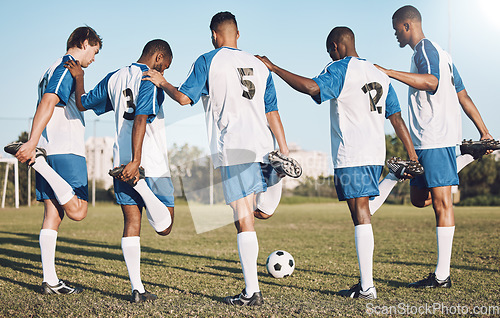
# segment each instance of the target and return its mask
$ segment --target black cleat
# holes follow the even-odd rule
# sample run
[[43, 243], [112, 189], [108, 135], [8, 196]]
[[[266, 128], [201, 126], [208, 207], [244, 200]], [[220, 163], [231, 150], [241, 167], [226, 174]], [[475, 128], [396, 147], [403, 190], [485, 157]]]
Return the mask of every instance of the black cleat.
[[410, 160], [404, 160], [398, 157], [392, 157], [387, 161], [387, 165], [391, 173], [393, 173], [398, 179], [402, 180], [406, 179], [410, 179], [416, 176], [424, 174], [424, 168], [419, 162]]
[[42, 283], [41, 289], [41, 293], [46, 295], [51, 294], [78, 294], [82, 292], [83, 290], [82, 288], [76, 287], [74, 288], [67, 285], [64, 281], [60, 280], [58, 284], [54, 286], [52, 286], [45, 282]]
[[[24, 143], [25, 142], [12, 142], [10, 143], [4, 147], [4, 150], [5, 152], [15, 156], [18, 151]], [[35, 150], [35, 158], [41, 156], [43, 156], [45, 159], [47, 156], [46, 150], [40, 147], [36, 147]]]
[[[114, 178], [118, 178], [124, 169], [125, 167], [125, 165], [120, 165], [122, 166], [116, 167], [114, 168], [109, 170], [108, 174]], [[134, 179], [131, 179], [125, 182], [131, 186], [134, 187], [140, 179], [145, 179], [145, 171], [143, 167], [140, 167], [138, 168], [139, 172], [139, 180], [135, 181]]]
[[480, 159], [484, 155], [485, 155], [487, 151], [492, 150], [500, 150], [500, 142], [496, 140], [492, 139], [487, 139], [478, 141], [467, 140], [463, 140], [460, 146], [461, 155], [468, 154], [472, 155], [474, 159]]
[[377, 295], [375, 287], [373, 286], [364, 291], [361, 288], [361, 284], [359, 281], [359, 283], [351, 287], [350, 289], [346, 290], [342, 290], [338, 292], [338, 295], [345, 297], [351, 298], [370, 299], [376, 299]]
[[138, 290], [133, 290], [130, 300], [131, 303], [139, 303], [149, 301], [153, 301], [157, 299], [157, 297], [155, 294], [149, 293], [149, 292], [145, 290], [145, 292], [141, 294], [141, 293], [138, 292]]
[[285, 155], [281, 154], [278, 150], [274, 150], [268, 154], [268, 158], [272, 167], [276, 170], [279, 175], [285, 175], [289, 176], [293, 178], [299, 178], [302, 174], [302, 169], [299, 163], [294, 159]]
[[262, 295], [260, 291], [255, 293], [250, 297], [249, 298], [245, 296], [245, 289], [238, 295], [225, 297], [223, 301], [227, 304], [229, 305], [248, 306], [259, 306], [263, 304], [264, 303]]
[[438, 280], [436, 277], [435, 273], [430, 273], [428, 277], [422, 280], [412, 283], [409, 284], [408, 287], [415, 288], [451, 288], [452, 285], [451, 280], [449, 275], [445, 280]]

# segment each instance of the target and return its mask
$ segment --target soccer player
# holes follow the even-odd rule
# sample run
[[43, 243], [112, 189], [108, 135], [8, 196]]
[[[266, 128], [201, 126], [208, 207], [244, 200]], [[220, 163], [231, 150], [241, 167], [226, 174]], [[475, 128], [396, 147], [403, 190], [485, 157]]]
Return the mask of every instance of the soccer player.
[[84, 69], [93, 62], [96, 55], [102, 47], [102, 40], [96, 32], [90, 26], [76, 28], [67, 39], [67, 51], [65, 55], [57, 60], [42, 76], [38, 84], [39, 99], [33, 122], [29, 140], [25, 143], [12, 143], [4, 147], [5, 151], [15, 155], [20, 162], [28, 162], [36, 170], [36, 192], [37, 200], [44, 202], [44, 216], [39, 238], [43, 273], [43, 280], [41, 290], [42, 294], [67, 294], [80, 293], [83, 289], [71, 287], [57, 277], [55, 266], [55, 253], [57, 236], [59, 227], [65, 214], [72, 220], [79, 221], [85, 218], [87, 213], [88, 190], [87, 171], [85, 156], [84, 133], [84, 116], [77, 108], [74, 95], [75, 83], [74, 79], [64, 66], [65, 61], [78, 61]]
[[174, 188], [171, 180], [167, 152], [164, 114], [162, 106], [164, 99], [164, 92], [149, 81], [142, 81], [143, 72], [153, 68], [161, 73], [171, 65], [173, 55], [169, 45], [165, 40], [155, 39], [146, 44], [139, 60], [131, 65], [110, 73], [89, 92], [84, 95], [83, 72], [77, 63], [69, 62], [67, 66], [75, 76], [77, 82], [76, 89], [77, 102], [84, 110], [92, 109], [98, 116], [111, 110], [115, 112], [116, 135], [113, 155], [115, 170], [114, 189], [117, 202], [121, 207], [124, 218], [124, 229], [121, 245], [131, 284], [132, 291], [131, 302], [136, 303], [150, 300], [154, 300], [158, 297], [145, 289], [140, 276], [140, 236], [142, 209], [145, 205], [149, 222], [159, 235], [164, 236], [170, 234], [174, 212]]
[[334, 178], [337, 193], [340, 201], [346, 201], [354, 224], [355, 241], [360, 273], [360, 282], [348, 290], [343, 290], [338, 293], [342, 296], [356, 298], [373, 299], [377, 297], [372, 274], [374, 241], [368, 205], [369, 198], [379, 195], [378, 184], [385, 158], [384, 118], [388, 118], [405, 147], [411, 160], [417, 160], [417, 156], [411, 142], [410, 135], [401, 116], [399, 102], [388, 77], [371, 63], [359, 57], [356, 51], [354, 33], [347, 27], [335, 27], [329, 34], [326, 41], [326, 49], [332, 60], [318, 76], [311, 79], [294, 74], [275, 65], [266, 57], [258, 57], [266, 64], [270, 70], [278, 75], [295, 90], [310, 95], [317, 104], [330, 99], [331, 139], [332, 156], [335, 171]]
[[271, 74], [264, 64], [252, 55], [237, 48], [239, 33], [235, 16], [229, 12], [220, 12], [213, 16], [210, 25], [214, 50], [200, 56], [195, 62], [186, 80], [178, 89], [154, 72], [146, 73], [151, 81], [163, 88], [170, 97], [182, 105], [195, 104], [202, 98], [205, 110], [208, 135], [214, 167], [220, 169], [225, 200], [233, 210], [237, 232], [237, 245], [245, 283], [245, 287], [239, 295], [224, 297], [224, 302], [231, 305], [261, 305], [263, 300], [258, 281], [257, 272], [258, 242], [254, 226], [254, 217], [267, 218], [271, 215], [278, 204], [281, 194], [281, 185], [274, 169], [268, 164], [268, 154], [274, 150], [273, 134], [276, 139], [282, 154], [288, 155], [289, 151], [286, 142], [278, 110], [274, 85]]
[[405, 72], [381, 68], [388, 76], [409, 85], [409, 124], [413, 143], [425, 172], [423, 176], [416, 177], [410, 181], [410, 192], [412, 204], [417, 207], [424, 207], [432, 204], [435, 213], [438, 256], [436, 270], [425, 279], [409, 284], [409, 287], [425, 287], [429, 288], [442, 287], [451, 288], [450, 269], [452, 245], [455, 228], [454, 213], [451, 198], [451, 186], [460, 184], [457, 172], [475, 159], [469, 154], [455, 157], [455, 146], [461, 142], [461, 115], [460, 106], [477, 127], [482, 140], [492, 139], [477, 109], [468, 94], [450, 55], [433, 42], [425, 38], [422, 28], [420, 12], [415, 7], [407, 5], [397, 10], [391, 18], [396, 37], [401, 49], [408, 45], [415, 51], [411, 59], [411, 71]]

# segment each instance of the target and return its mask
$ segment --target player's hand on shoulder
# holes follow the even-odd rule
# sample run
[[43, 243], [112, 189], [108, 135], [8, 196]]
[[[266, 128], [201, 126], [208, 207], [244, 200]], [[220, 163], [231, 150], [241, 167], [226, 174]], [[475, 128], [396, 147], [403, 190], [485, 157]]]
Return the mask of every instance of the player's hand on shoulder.
[[79, 62], [80, 61], [77, 61], [69, 60], [65, 62], [64, 67], [68, 69], [73, 77], [75, 78], [84, 76], [84, 72]]
[[265, 64], [267, 68], [271, 71], [273, 71], [274, 67], [274, 64], [265, 56], [255, 55], [256, 59], [257, 58]]
[[148, 80], [152, 82], [155, 86], [160, 87], [163, 82], [167, 82], [166, 81], [162, 74], [159, 72], [153, 69], [150, 69], [150, 70], [143, 72], [143, 76], [142, 80]]
[[387, 74], [388, 71], [389, 70], [377, 64], [374, 64], [375, 67], [381, 71]]

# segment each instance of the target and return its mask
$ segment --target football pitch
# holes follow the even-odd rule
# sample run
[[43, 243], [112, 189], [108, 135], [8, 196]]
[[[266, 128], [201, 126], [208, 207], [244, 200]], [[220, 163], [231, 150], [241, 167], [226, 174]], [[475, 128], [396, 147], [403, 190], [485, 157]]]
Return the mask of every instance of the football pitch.
[[[86, 219], [78, 223], [65, 218], [59, 230], [56, 255], [56, 268], [59, 278], [85, 289], [81, 295], [49, 296], [37, 293], [42, 280], [38, 238], [43, 210], [41, 205], [29, 208], [0, 209], [0, 317], [312, 317], [385, 315], [398, 316], [462, 314], [499, 315], [500, 255], [500, 207], [455, 207], [456, 227], [451, 268], [452, 289], [415, 290], [406, 288], [408, 283], [424, 278], [434, 270], [436, 262], [436, 244], [434, 215], [431, 208], [419, 209], [408, 206], [383, 206], [372, 218], [375, 239], [374, 276], [378, 297], [375, 301], [344, 299], [334, 294], [339, 290], [348, 288], [357, 282], [359, 275], [354, 243], [354, 230], [346, 205], [339, 203], [280, 205], [274, 217], [266, 221], [255, 220], [260, 249], [258, 261], [260, 287], [266, 304], [256, 308], [230, 307], [221, 302], [223, 297], [238, 294], [244, 286], [237, 250], [234, 225], [229, 225], [197, 235], [188, 205], [177, 205], [173, 231], [167, 238], [158, 236], [143, 216], [141, 241], [142, 249], [141, 277], [147, 290], [158, 295], [158, 300], [151, 303], [129, 304], [130, 284], [120, 245], [123, 223], [120, 208], [115, 205], [102, 205], [90, 208]], [[297, 263], [292, 277], [276, 279], [269, 276], [265, 268], [266, 256], [279, 248], [291, 253]]]

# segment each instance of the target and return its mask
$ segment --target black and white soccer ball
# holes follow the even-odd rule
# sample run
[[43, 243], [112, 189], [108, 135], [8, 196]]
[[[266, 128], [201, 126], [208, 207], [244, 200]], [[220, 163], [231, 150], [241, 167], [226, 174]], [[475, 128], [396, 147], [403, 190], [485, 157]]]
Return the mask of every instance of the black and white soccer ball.
[[266, 263], [266, 267], [270, 275], [276, 278], [281, 278], [290, 276], [293, 272], [295, 267], [295, 263], [294, 259], [291, 254], [282, 250], [278, 250], [271, 253], [268, 257]]

